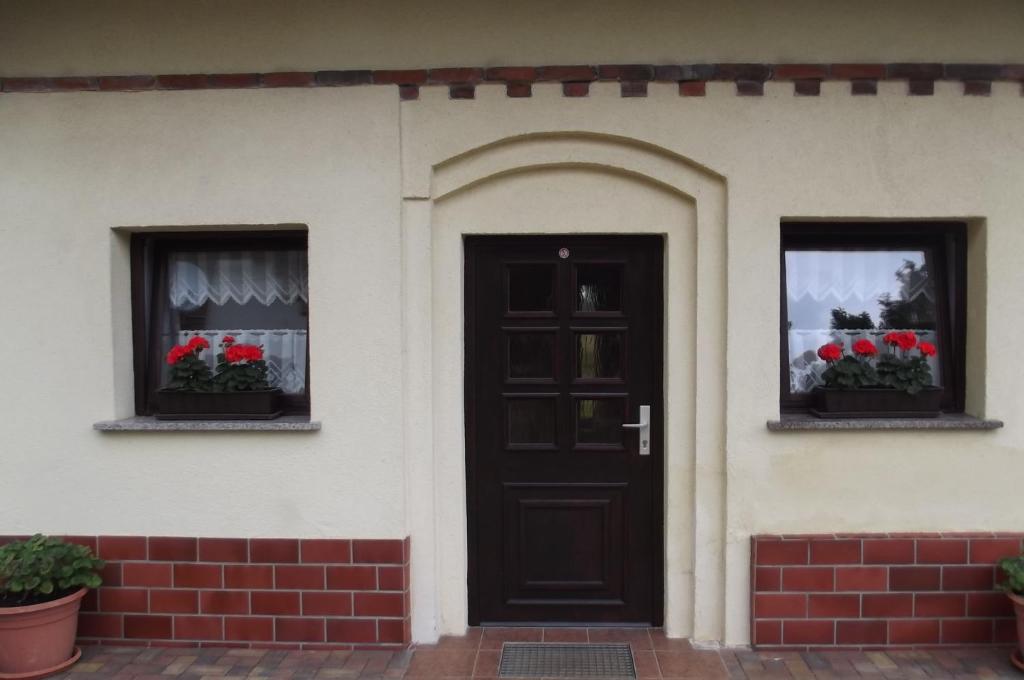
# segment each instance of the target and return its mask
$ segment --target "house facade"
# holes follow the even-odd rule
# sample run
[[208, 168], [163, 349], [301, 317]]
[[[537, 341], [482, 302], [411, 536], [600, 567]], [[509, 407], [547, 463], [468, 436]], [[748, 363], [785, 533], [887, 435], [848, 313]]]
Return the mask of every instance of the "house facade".
[[[5, 368], [1, 533], [74, 535], [109, 561], [104, 587], [85, 605], [82, 640], [320, 646], [402, 646], [488, 624], [640, 624], [706, 643], [768, 647], [990, 644], [1014, 639], [1012, 614], [996, 591], [996, 559], [1021, 551], [1019, 351], [1024, 199], [1024, 8], [1017, 2], [728, 3], [714, 8], [694, 2], [597, 3], [391, 2], [0, 2], [0, 182]], [[884, 355], [889, 332], [914, 333], [943, 415], [904, 418], [882, 407], [867, 420], [816, 416], [810, 390], [824, 380], [818, 346], [866, 341]], [[259, 345], [280, 398], [276, 419], [160, 419], [170, 349], [199, 336], [208, 368], [232, 345]]]

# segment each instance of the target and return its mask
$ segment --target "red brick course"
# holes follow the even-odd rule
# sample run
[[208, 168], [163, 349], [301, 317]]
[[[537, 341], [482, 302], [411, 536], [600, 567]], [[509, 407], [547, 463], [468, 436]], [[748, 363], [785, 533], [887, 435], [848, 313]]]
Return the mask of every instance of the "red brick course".
[[[80, 536], [67, 538], [92, 548], [109, 563], [104, 570], [104, 585], [84, 598], [79, 628], [80, 644], [123, 644], [264, 647], [315, 648], [329, 642], [333, 648], [405, 648], [411, 640], [409, 606], [409, 540], [294, 539], [162, 537]], [[21, 537], [0, 536], [0, 544]]]
[[733, 82], [739, 96], [761, 96], [766, 81], [792, 83], [794, 96], [817, 96], [822, 81], [850, 81], [852, 95], [875, 95], [879, 80], [906, 81], [908, 95], [932, 96], [936, 80], [961, 82], [964, 96], [989, 96], [992, 82], [1003, 81], [1024, 82], [1024, 64], [895, 63], [885, 64], [857, 63], [814, 64], [718, 63], [688, 64], [629, 64], [468, 67], [456, 67], [392, 70], [326, 70], [310, 72], [182, 74], [53, 77], [13, 77], [0, 79], [0, 93], [222, 89], [226, 88], [337, 87], [372, 85], [397, 86], [401, 100], [417, 100], [420, 85], [448, 86], [450, 99], [473, 99], [478, 83], [505, 84], [508, 98], [531, 97], [533, 83], [548, 82], [562, 83], [564, 97], [587, 96], [586, 84], [595, 80], [619, 82], [622, 97], [646, 97], [648, 82], [678, 83], [680, 97], [703, 96], [708, 80]]
[[[1003, 557], [1019, 554], [1024, 546], [1024, 534], [969, 533], [798, 535], [764, 535], [751, 538], [751, 632], [753, 645], [762, 649], [808, 650], [821, 647], [864, 649], [892, 646], [907, 647], [923, 646], [1007, 644], [1015, 639], [1015, 618], [1007, 597], [995, 588], [1001, 578], [995, 563]], [[909, 68], [902, 72], [915, 76], [918, 72]]]

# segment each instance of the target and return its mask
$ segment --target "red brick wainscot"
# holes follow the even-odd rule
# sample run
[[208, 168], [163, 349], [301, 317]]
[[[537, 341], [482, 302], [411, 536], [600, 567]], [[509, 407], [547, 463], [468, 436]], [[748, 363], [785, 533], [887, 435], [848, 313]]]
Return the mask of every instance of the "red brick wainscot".
[[[410, 642], [409, 593], [409, 539], [383, 540], [105, 536], [69, 536], [64, 539], [87, 545], [107, 563], [103, 575], [104, 585], [85, 598], [79, 624], [79, 643], [90, 644], [169, 646], [219, 646], [292, 649], [319, 649], [406, 648]], [[0, 544], [21, 537], [0, 537]]]
[[1014, 612], [1005, 594], [995, 588], [1001, 576], [995, 564], [999, 559], [1021, 553], [1023, 534], [987, 533], [963, 533], [792, 535], [760, 535], [751, 537], [751, 643], [759, 649], [779, 649], [917, 647], [1011, 644], [1016, 640]]

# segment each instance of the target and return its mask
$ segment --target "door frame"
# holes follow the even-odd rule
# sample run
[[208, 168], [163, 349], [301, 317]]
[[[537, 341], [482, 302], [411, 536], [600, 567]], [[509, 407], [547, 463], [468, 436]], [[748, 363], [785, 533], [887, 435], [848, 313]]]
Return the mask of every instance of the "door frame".
[[[526, 624], [501, 623], [495, 624], [481, 623], [479, 600], [479, 546], [480, 518], [476, 478], [478, 467], [476, 447], [476, 415], [475, 374], [477, 354], [475, 350], [476, 299], [475, 270], [471, 244], [505, 242], [518, 244], [560, 238], [570, 239], [577, 243], [605, 244], [619, 238], [658, 237], [659, 267], [652, 275], [658, 277], [657, 287], [661, 294], [656, 306], [657, 315], [653, 325], [653, 335], [660, 341], [661, 349], [653, 367], [651, 406], [653, 414], [661, 419], [660, 432], [664, 433], [667, 425], [664, 390], [665, 382], [665, 303], [664, 270], [666, 253], [665, 234], [551, 233], [537, 234], [462, 234], [463, 254], [463, 302], [465, 471], [467, 542], [468, 623], [472, 626], [481, 625], [608, 626], [625, 627], [639, 625], [634, 623], [585, 623], [537, 621]], [[665, 492], [667, 452], [663, 435], [659, 443], [661, 450], [661, 466], [654, 467], [651, 492], [651, 536], [650, 575], [652, 585], [650, 626], [661, 627], [664, 622], [665, 598], [664, 576], [665, 570]]]
[[[746, 639], [745, 589], [735, 589], [726, 602], [725, 577], [742, 582], [749, 571], [746, 541], [727, 539], [725, 465], [727, 267], [726, 262], [727, 205], [725, 177], [649, 137], [633, 116], [619, 116], [598, 130], [579, 130], [578, 113], [566, 111], [564, 125], [555, 120], [539, 126], [531, 116], [501, 119], [509, 125], [476, 138], [450, 134], [449, 125], [482, 115], [477, 111], [456, 112], [445, 99], [418, 101], [402, 130], [403, 157], [401, 214], [403, 430], [406, 482], [405, 525], [411, 538], [411, 623], [413, 641], [430, 644], [441, 635], [464, 635], [468, 621], [463, 376], [462, 235], [534, 233], [665, 233], [665, 409], [674, 415], [666, 434], [664, 628], [667, 635], [707, 641]], [[580, 195], [574, 209], [550, 211], [524, 222], [524, 208], [531, 208], [532, 197], [501, 212], [480, 202], [493, 200], [493, 188], [512, 196], [522, 177], [542, 179], [535, 189], [564, 207], [568, 198], [562, 191], [552, 199], [550, 182], [540, 175], [566, 171], [606, 177], [605, 188]]]

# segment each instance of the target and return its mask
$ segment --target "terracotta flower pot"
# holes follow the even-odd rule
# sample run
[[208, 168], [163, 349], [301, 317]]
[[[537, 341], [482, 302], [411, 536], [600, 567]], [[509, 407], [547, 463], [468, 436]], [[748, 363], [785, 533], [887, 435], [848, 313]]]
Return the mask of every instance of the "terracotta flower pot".
[[74, 648], [80, 604], [87, 590], [83, 588], [71, 594], [56, 600], [32, 605], [13, 607], [0, 607], [0, 679], [23, 678], [36, 678], [60, 671], [74, 663], [80, 652]]
[[1018, 649], [1011, 655], [1011, 659], [1016, 666], [1024, 671], [1024, 596], [1019, 595], [1012, 593], [1007, 593], [1009, 598], [1013, 604], [1016, 616], [1016, 624], [1018, 640]]

